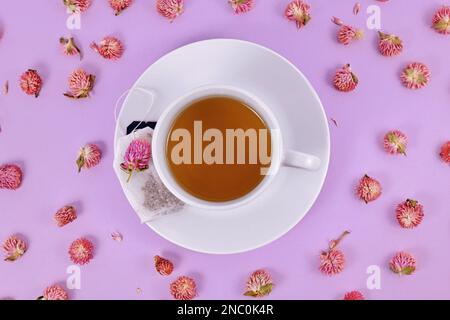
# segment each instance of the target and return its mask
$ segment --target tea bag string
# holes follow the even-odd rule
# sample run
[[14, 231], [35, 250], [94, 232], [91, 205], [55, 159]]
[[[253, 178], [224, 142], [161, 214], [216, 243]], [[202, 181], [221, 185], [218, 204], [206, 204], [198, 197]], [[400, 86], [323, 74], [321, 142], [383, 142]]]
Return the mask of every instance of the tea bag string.
[[[128, 89], [123, 93], [121, 95], [117, 100], [115, 104], [114, 111], [114, 115], [115, 123], [117, 123], [118, 119], [118, 111], [120, 111], [123, 104], [119, 109], [119, 104], [128, 93], [134, 90], [138, 90], [143, 92], [147, 94], [151, 97], [151, 102], [149, 105], [147, 110], [142, 119], [135, 127], [131, 133], [132, 134], [134, 135], [139, 126], [146, 121], [146, 119], [152, 109], [154, 103], [155, 97], [155, 95], [153, 91], [142, 87], [133, 87], [129, 89]], [[126, 133], [119, 124], [119, 128], [123, 136], [127, 134]]]

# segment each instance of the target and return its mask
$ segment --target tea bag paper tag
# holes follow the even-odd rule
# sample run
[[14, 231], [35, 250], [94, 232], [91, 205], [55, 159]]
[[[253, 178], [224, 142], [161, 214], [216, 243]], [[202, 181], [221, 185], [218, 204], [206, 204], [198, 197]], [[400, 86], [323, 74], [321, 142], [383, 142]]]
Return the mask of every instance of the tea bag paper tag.
[[120, 164], [124, 161], [124, 156], [129, 145], [134, 139], [143, 139], [148, 140], [151, 144], [153, 130], [147, 126], [146, 128], [138, 130], [131, 134], [121, 137], [117, 142], [116, 151], [113, 166], [116, 174], [128, 199], [139, 218], [142, 224], [153, 220], [159, 217], [179, 211], [185, 204], [174, 196], [164, 185], [160, 179], [154, 167], [151, 159], [147, 170], [133, 173], [131, 180], [127, 183], [128, 173], [122, 170]]

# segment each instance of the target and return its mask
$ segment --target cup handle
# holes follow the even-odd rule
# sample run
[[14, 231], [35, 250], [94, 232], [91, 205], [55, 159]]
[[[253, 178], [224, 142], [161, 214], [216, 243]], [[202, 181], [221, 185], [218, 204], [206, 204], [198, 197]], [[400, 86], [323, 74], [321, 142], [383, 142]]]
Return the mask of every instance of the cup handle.
[[306, 169], [311, 171], [319, 169], [321, 164], [321, 160], [317, 157], [313, 155], [308, 154], [292, 150], [287, 150], [284, 155], [282, 163], [283, 166], [293, 167]]

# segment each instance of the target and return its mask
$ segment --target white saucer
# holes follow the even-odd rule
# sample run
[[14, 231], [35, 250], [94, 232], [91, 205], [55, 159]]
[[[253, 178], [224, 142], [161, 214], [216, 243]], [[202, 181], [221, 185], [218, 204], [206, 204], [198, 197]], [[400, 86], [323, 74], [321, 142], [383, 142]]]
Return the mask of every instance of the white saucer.
[[[134, 86], [152, 89], [156, 92], [155, 103], [146, 121], [156, 120], [168, 104], [180, 96], [196, 87], [211, 84], [231, 85], [251, 92], [266, 102], [280, 123], [286, 149], [293, 149], [318, 156], [322, 162], [320, 169], [312, 172], [301, 169], [282, 167], [269, 189], [260, 197], [243, 207], [226, 211], [210, 211], [187, 207], [179, 213], [161, 218], [148, 224], [153, 230], [166, 239], [178, 245], [192, 250], [206, 253], [225, 254], [236, 253], [251, 250], [272, 242], [286, 233], [302, 219], [314, 203], [323, 185], [329, 164], [330, 144], [328, 122], [320, 100], [310, 83], [296, 67], [283, 57], [269, 49], [253, 43], [238, 40], [218, 39], [193, 43], [175, 50], [164, 56], [147, 69]], [[140, 120], [144, 117], [149, 103], [149, 97], [144, 93], [137, 90], [130, 92], [119, 115], [115, 136], [116, 141], [122, 135], [121, 130], [133, 121]]]

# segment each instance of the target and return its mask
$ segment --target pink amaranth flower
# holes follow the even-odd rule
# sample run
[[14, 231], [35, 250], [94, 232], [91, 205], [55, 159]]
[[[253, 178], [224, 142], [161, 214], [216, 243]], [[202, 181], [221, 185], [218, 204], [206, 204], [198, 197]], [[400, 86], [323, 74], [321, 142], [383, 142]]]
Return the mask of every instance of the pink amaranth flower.
[[348, 292], [344, 295], [344, 299], [342, 300], [365, 300], [365, 298], [363, 294], [359, 291], [350, 291], [352, 292]]
[[398, 252], [391, 260], [389, 264], [390, 270], [394, 272], [395, 273], [402, 275], [410, 275], [415, 272], [416, 268], [416, 261], [414, 257], [410, 254], [405, 252]]
[[136, 139], [131, 142], [127, 149], [124, 157], [124, 161], [121, 165], [122, 170], [128, 173], [128, 177], [127, 182], [129, 182], [131, 178], [134, 171], [140, 172], [148, 169], [151, 156], [151, 147], [150, 143], [146, 140], [142, 139]]
[[109, 3], [111, 7], [115, 12], [116, 17], [117, 16], [124, 10], [131, 6], [133, 2], [133, 0], [109, 0]]
[[78, 55], [80, 56], [80, 60], [82, 59], [82, 55], [81, 51], [77, 45], [75, 44], [74, 39], [73, 37], [65, 38], [66, 37], [61, 37], [59, 41], [62, 47], [62, 50], [65, 55], [69, 56]]
[[154, 257], [154, 264], [156, 271], [160, 274], [164, 276], [166, 276], [170, 275], [173, 271], [174, 267], [173, 263], [169, 260], [164, 258], [157, 255], [155, 256]]
[[15, 190], [19, 188], [22, 182], [22, 180], [23, 174], [21, 169], [18, 165], [12, 164], [6, 164], [0, 166], [0, 189], [4, 189]]
[[69, 92], [65, 93], [64, 96], [74, 99], [78, 99], [90, 97], [90, 93], [93, 89], [95, 81], [95, 76], [88, 74], [82, 69], [78, 69], [73, 71], [68, 80]]
[[450, 34], [450, 6], [442, 6], [441, 8], [437, 10], [433, 17], [433, 27], [438, 33], [445, 34]]
[[417, 227], [422, 221], [424, 217], [423, 206], [415, 200], [407, 199], [407, 200], [399, 204], [396, 209], [396, 217], [399, 223], [403, 228], [407, 228], [411, 229]]
[[376, 200], [381, 195], [382, 191], [381, 184], [376, 179], [372, 178], [367, 175], [366, 175], [361, 178], [361, 179], [356, 189], [356, 193], [358, 197], [366, 203]]
[[336, 89], [343, 92], [348, 92], [354, 90], [357, 86], [359, 82], [358, 77], [353, 73], [351, 69], [350, 64], [346, 64], [344, 67], [336, 71], [336, 73], [333, 79], [333, 83]]
[[73, 13], [80, 13], [84, 12], [89, 8], [91, 4], [91, 0], [63, 0], [65, 6]]
[[70, 245], [68, 252], [70, 258], [73, 263], [80, 265], [84, 265], [90, 262], [90, 261], [93, 257], [93, 253], [94, 247], [91, 241], [88, 240], [84, 238], [80, 238], [76, 240]]
[[341, 43], [345, 45], [349, 45], [353, 40], [358, 40], [362, 38], [364, 34], [362, 30], [358, 30], [351, 26], [347, 25], [342, 25], [338, 32], [338, 41]]
[[57, 285], [53, 285], [48, 287], [44, 290], [43, 296], [39, 297], [38, 300], [69, 300], [68, 294], [67, 293], [61, 286]]
[[99, 53], [102, 57], [108, 60], [117, 60], [121, 58], [123, 54], [124, 50], [124, 48], [122, 44], [117, 38], [109, 36], [107, 36], [97, 44], [94, 41], [90, 46], [94, 51]]
[[5, 259], [3, 260], [13, 262], [15, 261], [24, 255], [27, 250], [27, 246], [24, 240], [23, 240], [17, 236], [11, 236], [2, 244], [2, 248], [5, 254]]
[[[440, 155], [441, 158], [445, 163], [450, 164], [450, 141], [448, 141], [444, 143], [441, 148]], [[1, 189], [1, 184], [0, 187]]]
[[403, 42], [401, 38], [395, 35], [391, 34], [384, 33], [380, 31], [378, 32], [379, 36], [379, 39], [378, 46], [380, 53], [384, 56], [390, 57], [398, 55], [403, 51]]
[[81, 148], [79, 152], [79, 155], [76, 161], [77, 166], [78, 168], [78, 172], [82, 172], [81, 171], [82, 168], [89, 169], [96, 166], [100, 163], [102, 155], [100, 148], [97, 145], [93, 144], [87, 144], [87, 145]]
[[270, 274], [265, 270], [257, 270], [252, 273], [246, 284], [246, 291], [243, 295], [247, 296], [255, 297], [259, 298], [270, 294], [273, 288], [273, 282]]
[[197, 296], [197, 288], [195, 280], [186, 276], [179, 276], [175, 281], [171, 283], [170, 288], [170, 292], [175, 299], [180, 300], [191, 300]]
[[302, 0], [295, 0], [291, 2], [290, 2], [286, 8], [285, 11], [285, 15], [287, 19], [291, 21], [295, 21], [298, 29], [302, 28], [303, 27], [311, 20], [310, 9], [310, 5], [305, 2]]
[[29, 69], [24, 73], [21, 75], [20, 80], [20, 86], [23, 92], [27, 94], [28, 95], [33, 95], [36, 97], [38, 97], [40, 93], [42, 86], [43, 82], [42, 79], [36, 70]]
[[58, 227], [62, 227], [72, 222], [77, 219], [77, 217], [76, 208], [72, 206], [64, 206], [64, 207], [60, 209], [55, 213], [54, 218], [55, 222], [56, 222]]
[[231, 3], [232, 8], [236, 14], [246, 13], [252, 9], [253, 9], [254, 5], [254, 0], [229, 0], [230, 5]]
[[384, 148], [389, 154], [401, 154], [406, 155], [407, 140], [407, 136], [405, 134], [398, 130], [392, 130], [385, 134], [383, 142]]
[[156, 5], [157, 10], [159, 14], [168, 19], [172, 22], [180, 15], [183, 13], [184, 9], [184, 0], [157, 0]]
[[403, 71], [401, 75], [401, 81], [407, 88], [412, 89], [418, 89], [422, 88], [427, 85], [430, 79], [431, 74], [428, 68], [425, 64], [416, 62], [408, 65]]
[[319, 268], [322, 273], [330, 276], [338, 274], [342, 272], [344, 268], [345, 264], [345, 257], [343, 252], [337, 249], [337, 247], [344, 237], [350, 233], [349, 231], [345, 231], [339, 238], [330, 242], [328, 250], [321, 252], [320, 257], [320, 264]]

